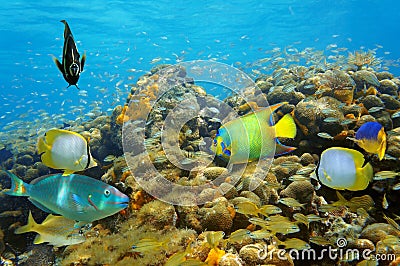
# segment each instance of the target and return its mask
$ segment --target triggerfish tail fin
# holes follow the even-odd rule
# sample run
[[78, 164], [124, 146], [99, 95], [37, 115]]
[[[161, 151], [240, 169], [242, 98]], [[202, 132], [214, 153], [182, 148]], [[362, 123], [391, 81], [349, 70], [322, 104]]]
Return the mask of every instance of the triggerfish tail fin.
[[15, 196], [29, 196], [29, 192], [31, 187], [31, 185], [24, 182], [22, 180], [12, 173], [6, 170], [6, 172], [9, 176], [11, 179], [12, 184], [10, 189], [4, 192], [5, 194]]
[[29, 212], [28, 220], [27, 224], [18, 228], [13, 232], [16, 234], [21, 234], [29, 232], [36, 232], [36, 228], [37, 224], [34, 219], [31, 212]]
[[280, 143], [278, 139], [276, 139], [276, 146], [275, 155], [278, 156], [276, 155], [281, 155], [292, 152], [293, 151], [297, 148], [294, 147], [286, 146]]
[[296, 129], [296, 125], [293, 118], [290, 114], [286, 114], [276, 123], [275, 128], [275, 135], [276, 137], [293, 138], [295, 137], [297, 132]]
[[381, 139], [381, 143], [379, 148], [377, 152], [377, 153], [379, 160], [382, 160], [384, 157], [386, 151], [387, 145], [386, 139], [386, 135], [382, 127], [382, 130], [379, 132], [378, 139], [380, 138]]

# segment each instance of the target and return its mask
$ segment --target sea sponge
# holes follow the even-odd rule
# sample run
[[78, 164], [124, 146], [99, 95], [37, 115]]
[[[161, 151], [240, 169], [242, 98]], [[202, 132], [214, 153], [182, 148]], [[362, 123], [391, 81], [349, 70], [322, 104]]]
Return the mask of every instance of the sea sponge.
[[266, 246], [266, 244], [261, 243], [257, 243], [255, 244], [251, 244], [243, 246], [240, 250], [239, 253], [240, 258], [244, 261], [245, 265], [249, 265], [249, 266], [262, 264], [263, 261], [261, 256], [260, 255], [260, 254], [264, 254]]
[[395, 236], [400, 237], [400, 231], [397, 230], [392, 226], [386, 223], [375, 223], [369, 225], [363, 229], [359, 237], [359, 238], [363, 238], [371, 240], [374, 243], [378, 243], [376, 242], [380, 241], [386, 237], [386, 236], [391, 235]]
[[130, 205], [133, 210], [138, 210], [145, 204], [149, 202], [154, 199], [153, 197], [144, 191], [143, 190], [139, 190], [134, 193], [132, 197], [132, 202], [131, 200]]
[[303, 153], [300, 158], [300, 163], [304, 166], [306, 166], [310, 164], [314, 164], [315, 162], [315, 160], [313, 156], [309, 153]]
[[300, 202], [301, 203], [305, 203], [309, 205], [310, 205], [313, 199], [314, 195], [315, 194], [313, 185], [308, 181], [295, 181], [290, 184], [283, 190], [280, 192], [280, 196], [283, 197], [288, 197], [293, 198]]
[[[270, 245], [260, 242], [261, 243], [251, 244], [244, 246], [240, 249], [239, 254], [240, 258], [244, 261], [245, 265], [270, 265], [289, 266], [293, 266], [294, 264], [288, 252], [282, 253], [276, 246]], [[281, 259], [283, 255], [286, 259]]]
[[205, 177], [209, 180], [214, 180], [219, 177], [221, 176], [221, 178], [225, 177], [228, 175], [228, 171], [226, 168], [222, 167], [208, 167], [204, 169], [203, 173], [204, 177]]
[[174, 206], [159, 200], [154, 200], [142, 206], [142, 207], [137, 215], [137, 217], [139, 224], [151, 224], [154, 229], [158, 230], [162, 230], [168, 227], [175, 226], [177, 218], [177, 215], [175, 211]]
[[380, 80], [380, 84], [379, 91], [382, 93], [391, 95], [396, 96], [398, 96], [398, 87], [392, 80], [386, 79], [382, 79], [384, 80]]
[[203, 231], [202, 225], [200, 222], [200, 218], [198, 214], [199, 207], [197, 206], [176, 206], [176, 210], [178, 214], [179, 219], [178, 220], [177, 226], [180, 227], [186, 228], [190, 228], [194, 230], [199, 233]]
[[373, 107], [384, 107], [384, 103], [382, 101], [378, 96], [374, 95], [368, 95], [363, 98], [361, 102], [366, 109], [369, 109]]
[[244, 265], [244, 263], [240, 257], [236, 254], [230, 253], [225, 253], [220, 259], [218, 266], [240, 266]]
[[225, 183], [225, 182], [219, 186], [218, 190], [221, 194], [222, 195], [229, 200], [235, 198], [238, 194], [238, 192], [235, 186], [229, 183]]
[[352, 103], [353, 99], [353, 94], [355, 87], [355, 83], [351, 77], [347, 73], [343, 71], [333, 69], [335, 70], [329, 70], [324, 73], [318, 75], [321, 77], [319, 90], [329, 92], [324, 95], [332, 96], [340, 101], [348, 104]]
[[375, 74], [367, 70], [361, 70], [354, 72], [354, 74], [352, 76], [357, 86], [358, 91], [359, 90], [363, 90], [365, 84], [368, 87], [370, 85], [374, 86], [378, 88], [380, 85], [379, 81], [375, 75]]
[[199, 209], [198, 213], [199, 217], [203, 230], [216, 231], [220, 231], [229, 232], [231, 228], [233, 223], [231, 213], [228, 209], [229, 203], [224, 197], [220, 197], [212, 202], [212, 206], [210, 207], [205, 206]]

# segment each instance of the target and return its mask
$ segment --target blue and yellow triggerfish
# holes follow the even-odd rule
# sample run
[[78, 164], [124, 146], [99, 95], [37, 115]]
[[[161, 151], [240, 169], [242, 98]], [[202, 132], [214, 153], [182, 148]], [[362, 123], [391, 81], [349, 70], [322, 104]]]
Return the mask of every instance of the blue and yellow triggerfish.
[[294, 150], [294, 147], [284, 146], [279, 142], [278, 137], [293, 138], [296, 136], [296, 125], [290, 113], [285, 115], [274, 125], [272, 113], [287, 102], [283, 102], [251, 113], [228, 122], [219, 128], [218, 132], [213, 142], [212, 148], [216, 155], [232, 163], [244, 163], [256, 160], [260, 158], [271, 157], [275, 155], [280, 155]]
[[355, 137], [355, 143], [369, 153], [376, 154], [378, 155], [379, 160], [382, 160], [385, 154], [386, 148], [386, 134], [383, 127], [380, 123], [376, 122], [365, 122], [357, 131]]
[[357, 150], [339, 147], [334, 147], [326, 149], [322, 152], [319, 163], [312, 177], [318, 179], [319, 182], [328, 187], [339, 190], [344, 190], [357, 191], [366, 189], [369, 183], [373, 178], [373, 169], [370, 163], [365, 163], [365, 159], [362, 153]]
[[66, 175], [89, 168], [97, 166], [97, 164], [91, 155], [88, 143], [85, 138], [78, 133], [66, 130], [54, 128], [46, 132], [44, 136], [39, 138], [37, 146], [39, 154], [43, 163], [47, 166], [54, 169], [60, 169], [65, 170], [63, 175]]
[[12, 183], [11, 188], [3, 193], [14, 196], [27, 196], [34, 205], [46, 212], [61, 215], [69, 219], [87, 223], [107, 217], [120, 211], [128, 206], [129, 197], [122, 193], [117, 189], [101, 181], [82, 175], [73, 174], [66, 176], [62, 176], [62, 174], [47, 175], [35, 179], [29, 184], [25, 183], [15, 175], [8, 171], [5, 172], [10, 176]]

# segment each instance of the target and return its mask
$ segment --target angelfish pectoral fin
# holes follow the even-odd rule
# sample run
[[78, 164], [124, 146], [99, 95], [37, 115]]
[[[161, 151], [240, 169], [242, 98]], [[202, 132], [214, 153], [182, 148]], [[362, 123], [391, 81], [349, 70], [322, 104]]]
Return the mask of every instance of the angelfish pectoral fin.
[[63, 67], [60, 61], [54, 56], [52, 58], [54, 62], [58, 68], [60, 72], [64, 75], [65, 74], [64, 71]]
[[80, 62], [81, 67], [80, 72], [82, 72], [84, 68], [84, 66], [86, 59], [86, 52], [84, 52], [83, 56], [82, 54], [81, 64]]

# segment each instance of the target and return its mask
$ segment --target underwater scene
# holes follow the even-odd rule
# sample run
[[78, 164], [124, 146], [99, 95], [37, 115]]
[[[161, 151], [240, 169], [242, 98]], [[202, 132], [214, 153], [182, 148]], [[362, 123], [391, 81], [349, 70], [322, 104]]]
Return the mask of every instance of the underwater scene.
[[103, 1], [30, 1], [4, 2], [0, 10], [1, 56], [4, 62], [0, 66], [0, 265], [165, 265], [172, 266], [319, 265], [400, 266], [400, 75], [399, 24], [400, 4], [395, 1], [320, 0], [244, 1]]

